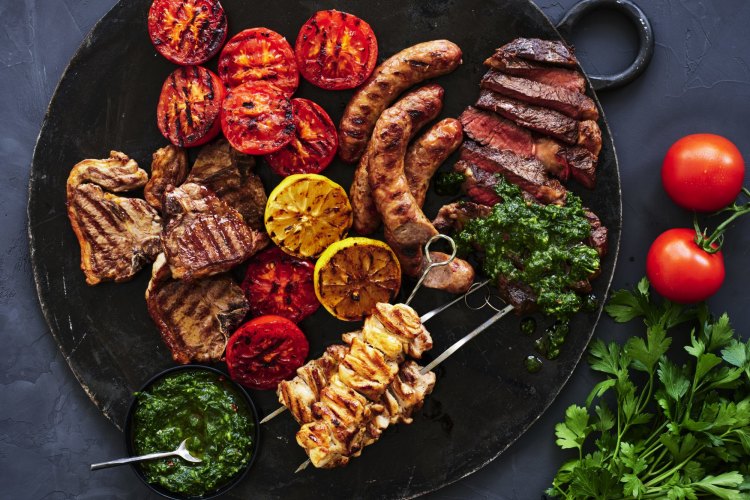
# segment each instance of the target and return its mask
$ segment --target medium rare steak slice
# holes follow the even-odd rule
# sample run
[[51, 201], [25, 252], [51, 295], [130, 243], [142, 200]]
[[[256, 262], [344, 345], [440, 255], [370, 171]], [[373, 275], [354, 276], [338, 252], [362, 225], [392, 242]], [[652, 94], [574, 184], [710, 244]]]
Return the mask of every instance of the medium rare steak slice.
[[164, 191], [168, 185], [178, 186], [183, 183], [187, 175], [187, 169], [188, 165], [187, 156], [185, 149], [173, 145], [169, 145], [154, 152], [152, 156], [151, 173], [151, 177], [144, 187], [144, 196], [149, 205], [161, 212], [162, 208], [162, 200]]
[[577, 61], [571, 48], [564, 43], [558, 40], [550, 40], [531, 38], [517, 38], [497, 49], [496, 52], [504, 55], [537, 62], [573, 68], [577, 68]]
[[560, 112], [574, 119], [587, 119], [598, 120], [599, 113], [593, 100], [584, 94], [522, 78], [506, 75], [495, 70], [489, 70], [482, 79], [480, 85], [484, 89], [488, 89], [499, 93], [503, 95], [539, 106], [547, 107]]
[[497, 113], [521, 126], [542, 134], [551, 136], [572, 145], [577, 143], [579, 135], [579, 122], [561, 113], [546, 108], [534, 106], [524, 102], [487, 90], [481, 90], [476, 107]]
[[162, 252], [157, 258], [153, 266], [152, 276], [145, 294], [149, 314], [160, 330], [163, 340], [170, 350], [175, 362], [183, 364], [191, 362], [215, 362], [222, 360], [228, 338], [243, 320], [249, 309], [249, 305], [241, 288], [226, 274], [203, 278], [190, 282], [172, 279], [166, 259]]
[[579, 146], [566, 146], [551, 138], [536, 138], [535, 145], [535, 156], [547, 167], [548, 171], [564, 181], [571, 176], [585, 187], [591, 189], [595, 188], [597, 159], [589, 150]]
[[169, 186], [165, 192], [164, 207], [166, 222], [162, 239], [163, 245], [173, 278], [191, 280], [224, 272], [247, 259], [267, 244], [267, 236], [248, 227], [239, 213], [217, 197], [214, 193], [204, 186], [193, 183], [187, 183], [177, 188]]
[[507, 181], [517, 185], [523, 190], [531, 194], [538, 200], [544, 203], [564, 204], [567, 192], [563, 186], [556, 180], [550, 179], [543, 164], [535, 158], [524, 158], [509, 150], [500, 150], [487, 146], [482, 146], [472, 141], [465, 141], [461, 148], [460, 159], [471, 163], [488, 172], [502, 174]]
[[499, 49], [495, 54], [486, 60], [484, 64], [489, 67], [510, 75], [521, 77], [549, 85], [563, 88], [574, 92], [585, 93], [586, 83], [584, 76], [579, 71], [558, 67], [554, 67], [526, 60], [506, 54]]
[[588, 220], [591, 227], [590, 237], [588, 242], [591, 247], [595, 248], [602, 258], [608, 252], [608, 229], [602, 224], [600, 219], [595, 213], [588, 209], [584, 208], [585, 215]]
[[110, 158], [105, 160], [84, 160], [73, 168], [67, 182], [67, 210], [69, 219], [81, 249], [81, 268], [85, 275], [87, 284], [95, 285], [103, 281], [113, 281], [120, 282], [129, 280], [146, 264], [152, 260], [160, 250], [161, 219], [156, 211], [141, 199], [121, 197], [105, 191], [101, 186], [120, 192], [141, 187], [147, 182], [147, 174], [125, 155], [117, 152], [112, 152]]
[[453, 167], [454, 172], [462, 174], [464, 178], [462, 185], [462, 190], [476, 203], [481, 205], [492, 206], [501, 201], [501, 199], [494, 189], [494, 185], [497, 183], [497, 175], [483, 170], [472, 163], [460, 160]]
[[253, 173], [255, 159], [251, 156], [245, 155], [232, 148], [226, 139], [221, 138], [203, 147], [200, 152], [186, 181], [200, 184], [209, 188], [222, 200], [242, 214], [246, 224], [253, 229], [262, 231], [264, 227], [262, 219], [267, 199], [263, 185], [259, 177]]
[[592, 120], [577, 121], [561, 113], [547, 108], [536, 106], [487, 90], [481, 90], [479, 99], [475, 105], [479, 108], [494, 112], [521, 126], [543, 135], [550, 136], [570, 145], [579, 145], [588, 149], [597, 157], [601, 148], [601, 132], [596, 122]]
[[514, 312], [519, 315], [529, 314], [535, 311], [537, 307], [537, 297], [527, 284], [509, 281], [505, 276], [499, 275], [497, 282], [500, 297], [507, 303], [514, 306]]

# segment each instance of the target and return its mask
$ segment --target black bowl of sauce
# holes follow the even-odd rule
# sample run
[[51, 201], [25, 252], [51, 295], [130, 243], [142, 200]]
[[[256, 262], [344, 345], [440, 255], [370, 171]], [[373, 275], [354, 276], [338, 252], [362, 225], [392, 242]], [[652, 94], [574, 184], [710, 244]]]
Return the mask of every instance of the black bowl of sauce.
[[126, 451], [132, 456], [159, 451], [175, 450], [183, 439], [188, 439], [187, 448], [192, 455], [202, 459], [201, 463], [191, 464], [178, 457], [136, 463], [132, 465], [139, 478], [153, 491], [167, 498], [177, 500], [213, 498], [225, 493], [241, 481], [252, 465], [259, 451], [259, 420], [256, 408], [248, 393], [220, 370], [200, 365], [185, 365], [168, 369], [152, 377], [136, 394], [129, 408], [125, 423]]

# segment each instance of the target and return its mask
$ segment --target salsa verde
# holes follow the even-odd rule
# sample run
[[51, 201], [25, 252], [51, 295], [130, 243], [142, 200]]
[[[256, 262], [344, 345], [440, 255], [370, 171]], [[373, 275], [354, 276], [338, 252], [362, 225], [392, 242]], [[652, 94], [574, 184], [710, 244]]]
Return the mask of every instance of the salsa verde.
[[133, 419], [133, 436], [136, 454], [144, 454], [176, 449], [180, 442], [187, 438], [186, 447], [192, 455], [202, 459], [201, 463], [189, 463], [177, 457], [148, 461], [140, 464], [148, 482], [162, 487], [172, 492], [192, 496], [199, 496], [219, 489], [248, 464], [254, 451], [255, 420], [243, 397], [223, 376], [209, 370], [177, 370], [167, 375], [148, 388], [146, 392], [136, 393], [137, 405]]

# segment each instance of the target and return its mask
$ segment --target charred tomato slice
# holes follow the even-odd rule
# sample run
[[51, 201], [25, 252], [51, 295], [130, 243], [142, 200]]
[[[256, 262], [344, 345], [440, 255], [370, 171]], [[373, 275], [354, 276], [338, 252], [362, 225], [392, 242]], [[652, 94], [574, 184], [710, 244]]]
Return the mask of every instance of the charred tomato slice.
[[319, 105], [307, 99], [295, 98], [292, 103], [295, 130], [295, 134], [291, 141], [278, 151], [265, 157], [275, 173], [282, 176], [304, 173], [318, 173], [324, 170], [332, 161], [337, 151], [338, 139], [335, 125], [327, 113]]
[[355, 88], [364, 82], [374, 70], [378, 54], [377, 40], [371, 27], [366, 22], [354, 15], [334, 10], [318, 11], [303, 25], [296, 40], [295, 51], [299, 70], [304, 78], [313, 84], [324, 89], [335, 90]]
[[279, 88], [289, 97], [296, 91], [299, 81], [299, 75], [293, 51], [286, 39], [279, 34], [266, 28], [251, 28], [243, 31], [232, 37], [222, 51], [218, 62], [218, 73], [227, 86], [234, 87], [247, 82], [265, 81], [273, 84]]
[[256, 318], [242, 325], [229, 339], [226, 351], [226, 361], [231, 379], [251, 389], [275, 389], [278, 383], [293, 376], [296, 370], [304, 363], [309, 351], [309, 344], [303, 333], [291, 320], [278, 316], [268, 315]]
[[265, 82], [249, 82], [231, 89], [224, 100], [221, 116], [221, 126], [225, 136], [234, 148], [246, 154], [263, 155], [277, 151], [292, 140], [294, 136], [294, 121], [291, 101], [282, 91], [273, 85]]
[[271, 314], [281, 316], [297, 323], [315, 312], [320, 305], [315, 294], [313, 283], [314, 263], [308, 260], [294, 257], [287, 254], [276, 246], [263, 252], [252, 260], [247, 269], [242, 287], [250, 305], [250, 313], [255, 316]]
[[199, 66], [184, 66], [171, 73], [163, 84], [157, 108], [157, 121], [159, 129], [166, 138], [175, 145], [182, 147], [199, 146], [215, 138], [220, 130], [220, 116], [222, 102], [226, 94], [224, 86], [218, 76], [207, 69]]
[[150, 7], [148, 18], [148, 29], [150, 37], [157, 51], [168, 60], [181, 65], [194, 65], [204, 63], [219, 51], [227, 36], [227, 17], [219, 0], [155, 0]]

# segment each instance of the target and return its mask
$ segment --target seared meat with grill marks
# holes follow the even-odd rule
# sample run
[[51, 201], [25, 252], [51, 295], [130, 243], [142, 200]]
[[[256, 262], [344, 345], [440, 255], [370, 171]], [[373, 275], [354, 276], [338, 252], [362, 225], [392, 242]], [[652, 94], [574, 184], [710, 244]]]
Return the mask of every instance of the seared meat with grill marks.
[[517, 38], [496, 50], [496, 54], [500, 54], [509, 57], [517, 57], [525, 60], [571, 68], [577, 68], [577, 60], [574, 55], [572, 49], [562, 42], [558, 40], [548, 40], [532, 38]]
[[462, 174], [464, 178], [462, 185], [462, 190], [476, 203], [480, 205], [492, 206], [501, 201], [499, 195], [495, 192], [494, 187], [497, 182], [496, 174], [484, 170], [472, 163], [461, 160], [455, 163], [453, 168], [454, 172]]
[[461, 159], [474, 164], [487, 172], [502, 174], [507, 181], [517, 185], [523, 190], [531, 194], [538, 200], [544, 203], [564, 204], [567, 191], [559, 182], [548, 177], [544, 165], [534, 158], [524, 158], [511, 151], [505, 150], [498, 150], [488, 146], [482, 146], [472, 141], [465, 141], [461, 149]]
[[484, 89], [488, 89], [506, 96], [536, 105], [550, 108], [558, 111], [575, 119], [587, 119], [596, 120], [600, 116], [593, 100], [584, 94], [522, 78], [506, 75], [495, 70], [490, 70], [482, 79], [480, 85]]
[[563, 114], [553, 110], [533, 105], [487, 90], [481, 90], [476, 106], [482, 109], [492, 111], [512, 121], [521, 126], [542, 134], [551, 136], [571, 145], [577, 144], [579, 137], [579, 122]]
[[112, 151], [109, 159], [101, 160], [88, 159], [79, 163], [72, 169], [67, 182], [67, 213], [81, 249], [81, 268], [85, 275], [87, 284], [95, 285], [103, 281], [113, 281], [120, 282], [129, 280], [160, 251], [161, 218], [144, 200], [117, 196], [102, 189], [119, 192], [141, 188], [147, 181], [148, 175], [132, 160], [122, 153]]
[[579, 124], [577, 144], [583, 147], [592, 153], [597, 159], [601, 150], [602, 144], [601, 130], [596, 121], [592, 120], [585, 120], [578, 123]]
[[485, 65], [510, 75], [521, 77], [549, 85], [566, 89], [574, 92], [585, 93], [586, 80], [579, 71], [558, 67], [553, 67], [533, 62], [509, 55], [500, 49], [496, 53], [485, 61]]
[[242, 217], [235, 209], [231, 208], [206, 187], [193, 183], [187, 183], [178, 188], [168, 187], [164, 197], [164, 208], [166, 223], [162, 239], [164, 250], [174, 278], [190, 280], [223, 272], [242, 262], [254, 254], [267, 243], [267, 236], [251, 229], [245, 224]]
[[162, 211], [162, 200], [164, 191], [168, 185], [178, 186], [183, 183], [187, 175], [187, 154], [184, 149], [173, 145], [169, 145], [156, 151], [152, 156], [151, 173], [151, 177], [144, 187], [144, 196], [149, 205], [159, 211]]
[[607, 253], [608, 247], [608, 230], [601, 222], [598, 216], [588, 209], [583, 209], [591, 227], [590, 237], [588, 242], [591, 247], [595, 248], [602, 258]]
[[[451, 263], [444, 266], [433, 268], [426, 276], [423, 282], [423, 286], [429, 288], [442, 290], [451, 293], [458, 294], [466, 292], [471, 286], [475, 278], [475, 271], [472, 265], [460, 258], [456, 257]], [[448, 254], [432, 251], [430, 255], [432, 262], [443, 262], [451, 258]], [[430, 265], [425, 261], [423, 267], [423, 271]]]
[[153, 266], [152, 276], [145, 295], [149, 313], [161, 332], [162, 338], [172, 353], [175, 362], [184, 364], [191, 362], [213, 362], [222, 360], [228, 338], [243, 320], [249, 309], [249, 305], [241, 288], [226, 274], [203, 278], [190, 282], [172, 279], [165, 255], [160, 253]]
[[511, 282], [503, 276], [499, 275], [497, 284], [500, 296], [506, 303], [513, 305], [515, 313], [519, 315], [529, 314], [535, 310], [537, 306], [537, 297], [529, 287], [525, 283]]
[[221, 138], [203, 147], [198, 156], [186, 181], [206, 186], [228, 205], [236, 210], [243, 216], [245, 223], [253, 229], [262, 231], [264, 227], [262, 218], [266, 203], [267, 197], [260, 178], [252, 172], [255, 165], [255, 159], [251, 156], [245, 155], [232, 148], [226, 139]]
[[465, 201], [461, 201], [445, 205], [440, 208], [436, 217], [433, 221], [433, 224], [440, 233], [447, 234], [459, 233], [470, 219], [486, 217], [491, 211], [490, 206]]

